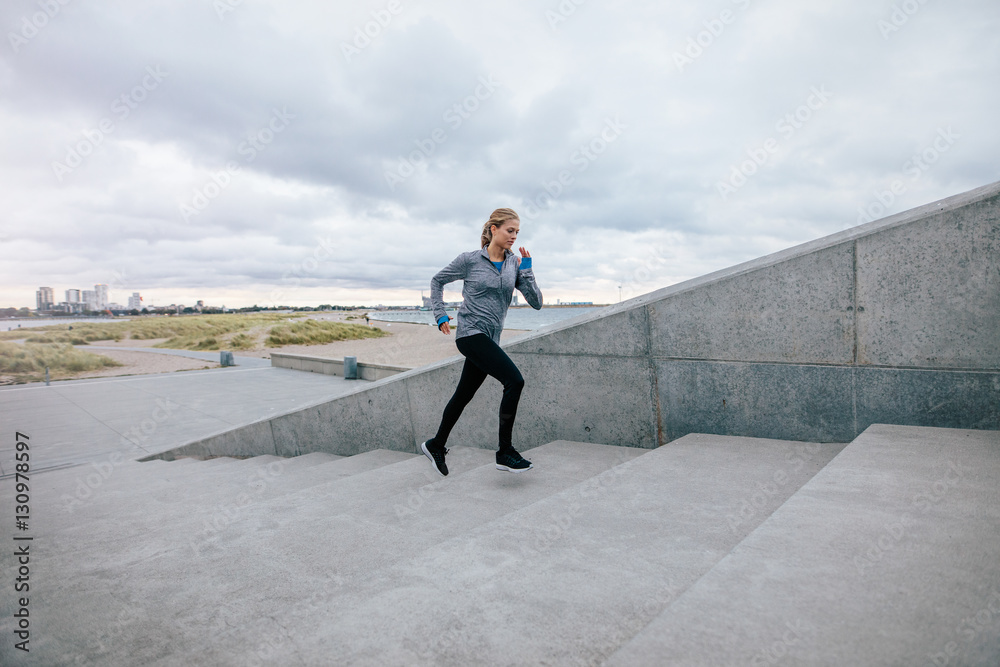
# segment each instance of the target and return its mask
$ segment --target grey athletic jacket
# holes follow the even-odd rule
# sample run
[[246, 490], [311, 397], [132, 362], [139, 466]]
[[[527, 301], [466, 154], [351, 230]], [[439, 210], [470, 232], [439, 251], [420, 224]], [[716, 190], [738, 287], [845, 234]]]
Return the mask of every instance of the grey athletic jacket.
[[532, 268], [520, 269], [520, 258], [507, 249], [501, 272], [490, 260], [486, 247], [479, 250], [462, 253], [431, 279], [431, 296], [435, 322], [446, 316], [443, 298], [443, 286], [457, 280], [463, 280], [463, 303], [459, 309], [456, 339], [483, 332], [498, 344], [506, 315], [515, 287], [521, 292], [531, 307], [537, 310], [543, 306], [542, 295], [536, 284]]

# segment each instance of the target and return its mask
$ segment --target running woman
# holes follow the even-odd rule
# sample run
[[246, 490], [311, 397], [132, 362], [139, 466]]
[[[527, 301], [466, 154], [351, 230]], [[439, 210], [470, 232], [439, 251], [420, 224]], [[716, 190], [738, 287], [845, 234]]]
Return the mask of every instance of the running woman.
[[499, 448], [496, 454], [497, 470], [519, 473], [532, 468], [532, 464], [521, 456], [512, 445], [512, 430], [524, 380], [516, 366], [499, 345], [501, 331], [515, 287], [521, 292], [531, 307], [537, 310], [542, 308], [542, 295], [536, 284], [531, 265], [531, 254], [523, 247], [519, 247], [520, 259], [511, 250], [519, 232], [520, 219], [510, 208], [501, 208], [494, 211], [481, 230], [481, 250], [462, 253], [431, 279], [431, 296], [435, 318], [442, 334], [451, 334], [443, 299], [443, 285], [463, 279], [463, 303], [458, 312], [456, 345], [465, 360], [458, 386], [445, 409], [436, 435], [421, 444], [421, 449], [442, 476], [449, 474], [445, 460], [447, 439], [462, 412], [489, 374], [500, 381], [504, 389], [499, 411]]

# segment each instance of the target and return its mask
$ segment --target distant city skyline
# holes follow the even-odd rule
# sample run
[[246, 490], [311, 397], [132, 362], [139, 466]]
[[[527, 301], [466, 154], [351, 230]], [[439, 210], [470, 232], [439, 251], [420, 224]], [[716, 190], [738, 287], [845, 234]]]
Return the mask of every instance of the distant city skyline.
[[[193, 304], [184, 302], [156, 303], [151, 299], [147, 300], [140, 292], [133, 292], [127, 298], [127, 306], [111, 301], [108, 285], [95, 284], [95, 290], [80, 290], [76, 288], [69, 288], [64, 291], [66, 298], [60, 302], [51, 301], [56, 290], [51, 287], [43, 286], [36, 290], [36, 306], [30, 310], [52, 312], [99, 312], [105, 310], [178, 310], [189, 308], [197, 310], [230, 310], [255, 306], [270, 307], [274, 305], [293, 307], [317, 307], [323, 304], [327, 304], [345, 307], [433, 307], [430, 298], [422, 294], [415, 300], [398, 303], [368, 302], [337, 303], [326, 300], [315, 303], [249, 304], [236, 306], [216, 305], [203, 299], [196, 299]], [[569, 301], [558, 297], [553, 299], [547, 298], [548, 305], [604, 305], [600, 302], [576, 300]], [[446, 308], [458, 308], [462, 302], [460, 298], [456, 300], [445, 300]], [[513, 295], [511, 305], [516, 306], [521, 305], [516, 290]], [[0, 306], [0, 308], [18, 308], [29, 307], [10, 304]], [[461, 296], [461, 292], [454, 292], [450, 296]], [[51, 299], [43, 304], [42, 298]]]

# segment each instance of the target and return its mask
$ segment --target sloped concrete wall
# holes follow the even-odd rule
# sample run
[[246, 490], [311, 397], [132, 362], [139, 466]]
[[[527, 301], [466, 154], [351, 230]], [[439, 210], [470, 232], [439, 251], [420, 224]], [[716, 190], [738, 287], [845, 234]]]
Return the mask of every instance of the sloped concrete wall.
[[[515, 446], [526, 448], [558, 439], [652, 448], [692, 432], [799, 440], [848, 442], [874, 423], [1000, 430], [1000, 182], [641, 296], [521, 337], [503, 345], [527, 379], [515, 428]], [[351, 454], [381, 447], [408, 451], [433, 434], [445, 404], [456, 386], [463, 359], [459, 357], [384, 380], [347, 396], [247, 427], [247, 436], [270, 453], [286, 455], [318, 451]], [[451, 435], [453, 444], [495, 448], [500, 387], [488, 380]], [[236, 431], [190, 445], [196, 453], [224, 454], [242, 440]]]

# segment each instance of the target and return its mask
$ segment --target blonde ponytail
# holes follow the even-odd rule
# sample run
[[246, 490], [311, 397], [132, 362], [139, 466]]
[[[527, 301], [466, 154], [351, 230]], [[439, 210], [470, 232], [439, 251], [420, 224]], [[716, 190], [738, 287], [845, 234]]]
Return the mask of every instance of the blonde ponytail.
[[495, 225], [500, 226], [505, 220], [516, 219], [520, 219], [516, 212], [509, 208], [501, 208], [495, 210], [490, 216], [489, 220], [485, 223], [481, 235], [481, 247], [485, 247], [489, 245], [492, 240], [492, 235], [491, 226]]

